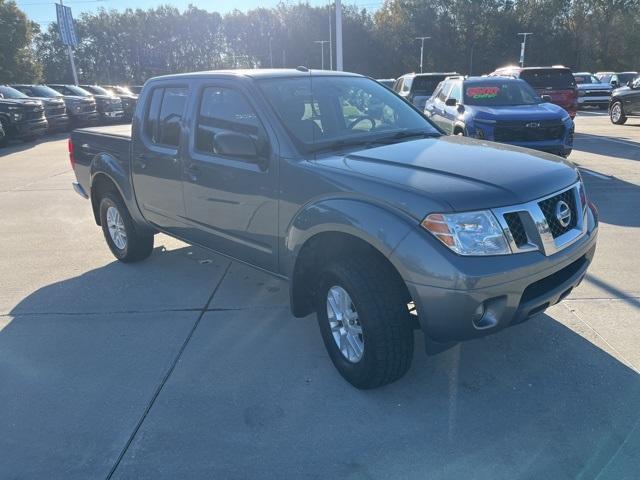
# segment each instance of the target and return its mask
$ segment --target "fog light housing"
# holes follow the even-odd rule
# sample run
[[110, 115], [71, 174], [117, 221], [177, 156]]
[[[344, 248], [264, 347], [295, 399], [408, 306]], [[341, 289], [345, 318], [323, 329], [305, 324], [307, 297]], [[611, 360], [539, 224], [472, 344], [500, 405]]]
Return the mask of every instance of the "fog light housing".
[[481, 303], [476, 309], [474, 312], [472, 319], [475, 323], [482, 319], [484, 315], [485, 311], [485, 307], [484, 303]]

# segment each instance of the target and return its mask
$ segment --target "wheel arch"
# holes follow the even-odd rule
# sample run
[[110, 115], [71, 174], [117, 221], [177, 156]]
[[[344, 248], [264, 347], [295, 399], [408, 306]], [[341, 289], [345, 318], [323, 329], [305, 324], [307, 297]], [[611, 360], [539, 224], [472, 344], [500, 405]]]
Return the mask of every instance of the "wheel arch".
[[292, 313], [298, 317], [306, 316], [314, 311], [314, 286], [319, 270], [328, 262], [345, 255], [363, 255], [380, 262], [387, 271], [392, 282], [406, 289], [406, 285], [403, 279], [403, 268], [392, 256], [393, 251], [411, 229], [409, 220], [380, 206], [361, 201], [349, 199], [334, 199], [310, 206], [300, 212], [290, 226], [285, 239], [285, 249], [281, 266], [283, 271], [290, 280], [290, 300]]

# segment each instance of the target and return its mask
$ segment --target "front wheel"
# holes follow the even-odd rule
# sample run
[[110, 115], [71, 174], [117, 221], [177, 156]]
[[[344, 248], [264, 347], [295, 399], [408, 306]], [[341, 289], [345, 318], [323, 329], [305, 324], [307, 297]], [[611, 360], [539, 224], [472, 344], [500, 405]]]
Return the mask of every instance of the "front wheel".
[[137, 228], [121, 198], [113, 192], [106, 192], [100, 202], [100, 220], [104, 236], [111, 251], [118, 260], [126, 263], [139, 261], [145, 259], [152, 253], [154, 241], [153, 234]]
[[331, 264], [322, 272], [317, 293], [317, 317], [324, 344], [333, 363], [341, 375], [354, 386], [361, 389], [372, 389], [392, 382], [403, 376], [409, 368], [413, 357], [413, 327], [407, 307], [407, 302], [400, 288], [395, 288], [389, 280], [391, 277], [386, 266], [368, 260], [355, 258], [341, 260]]
[[611, 106], [609, 111], [610, 119], [613, 124], [621, 125], [625, 123], [627, 119], [624, 113], [622, 102], [616, 100]]

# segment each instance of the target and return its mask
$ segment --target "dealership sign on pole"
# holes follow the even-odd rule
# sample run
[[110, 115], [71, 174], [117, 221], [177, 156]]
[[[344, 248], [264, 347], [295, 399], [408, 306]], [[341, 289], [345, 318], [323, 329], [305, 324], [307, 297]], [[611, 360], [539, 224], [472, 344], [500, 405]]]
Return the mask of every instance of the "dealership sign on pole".
[[71, 8], [63, 5], [62, 0], [60, 0], [59, 4], [56, 3], [56, 10], [59, 33], [63, 44], [67, 46], [69, 58], [70, 61], [75, 85], [79, 84], [73, 54], [73, 48], [77, 47], [78, 44], [74, 26]]
[[71, 47], [76, 48], [78, 43], [76, 37], [71, 8], [60, 4], [56, 4], [57, 21], [60, 35], [63, 44]]

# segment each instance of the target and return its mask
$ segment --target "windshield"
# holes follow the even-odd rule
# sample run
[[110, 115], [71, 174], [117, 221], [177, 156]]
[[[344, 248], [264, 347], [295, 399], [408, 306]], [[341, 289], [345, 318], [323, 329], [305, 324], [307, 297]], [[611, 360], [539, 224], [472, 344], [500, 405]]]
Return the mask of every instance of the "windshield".
[[364, 77], [326, 76], [300, 78], [277, 78], [261, 80], [258, 84], [286, 128], [302, 149], [312, 151], [339, 144], [365, 144], [394, 136], [399, 139], [405, 135], [439, 135], [439, 131], [419, 113], [388, 89], [376, 82]]
[[637, 73], [620, 73], [622, 74], [618, 74], [618, 77], [620, 85], [623, 86], [627, 84], [628, 82], [632, 82], [637, 76]]
[[111, 90], [118, 94], [123, 95], [135, 95], [128, 88], [119, 86], [113, 86], [109, 88]]
[[60, 93], [53, 89], [49, 87], [41, 85], [34, 85], [30, 86], [22, 86], [14, 87], [29, 96], [34, 97], [55, 98], [59, 98], [63, 96]]
[[2, 94], [4, 98], [9, 99], [19, 99], [28, 98], [28, 96], [21, 92], [11, 87], [5, 86], [0, 86], [0, 94]]
[[82, 88], [92, 93], [99, 95], [104, 95], [111, 96], [114, 94], [113, 93], [99, 86], [93, 85], [84, 85]]
[[594, 75], [588, 75], [574, 74], [574, 77], [577, 84], [597, 84], [601, 83], [599, 79]]
[[487, 106], [503, 106], [532, 105], [540, 103], [541, 99], [535, 92], [526, 82], [519, 80], [503, 80], [492, 82], [465, 82], [464, 87], [464, 105]]
[[520, 78], [528, 82], [533, 88], [545, 88], [566, 89], [575, 88], [575, 80], [571, 72], [565, 69], [536, 69], [534, 70], [523, 70], [520, 74]]
[[68, 95], [88, 97], [92, 97], [93, 95], [91, 93], [84, 89], [74, 85], [65, 85], [61, 86], [56, 86], [52, 88], [59, 91], [64, 94]]
[[417, 94], [430, 96], [433, 92], [440, 82], [446, 78], [443, 74], [438, 76], [416, 76], [413, 81], [412, 88], [414, 94]]

